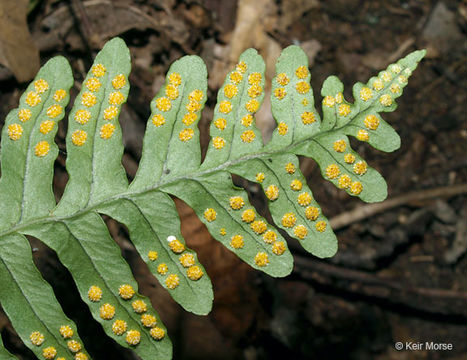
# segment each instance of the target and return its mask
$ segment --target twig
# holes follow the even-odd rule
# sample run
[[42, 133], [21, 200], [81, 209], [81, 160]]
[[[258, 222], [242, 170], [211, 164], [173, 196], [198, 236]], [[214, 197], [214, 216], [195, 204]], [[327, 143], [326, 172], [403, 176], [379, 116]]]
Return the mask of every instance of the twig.
[[450, 186], [418, 191], [407, 193], [400, 196], [389, 199], [380, 203], [377, 203], [360, 206], [352, 210], [333, 217], [330, 221], [331, 227], [335, 230], [339, 229], [372, 216], [390, 209], [416, 201], [431, 199], [441, 197], [451, 197], [453, 196], [467, 193], [467, 184], [456, 185]]
[[460, 316], [467, 319], [467, 308], [465, 305], [467, 301], [467, 293], [444, 289], [437, 289], [414, 287], [404, 285], [396, 281], [382, 278], [378, 276], [362, 271], [344, 268], [320, 261], [312, 260], [308, 257], [295, 256], [295, 273], [305, 280], [339, 289], [355, 294], [385, 301], [386, 303], [403, 305], [410, 308], [426, 313], [448, 316]]

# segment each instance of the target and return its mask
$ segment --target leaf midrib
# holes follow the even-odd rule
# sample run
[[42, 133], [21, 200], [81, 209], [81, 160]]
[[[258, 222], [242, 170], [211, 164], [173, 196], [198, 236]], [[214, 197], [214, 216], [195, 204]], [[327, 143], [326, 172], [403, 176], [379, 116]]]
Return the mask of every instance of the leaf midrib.
[[34, 219], [28, 222], [24, 222], [7, 230], [0, 233], [0, 237], [17, 232], [23, 232], [29, 227], [48, 222], [60, 222], [78, 217], [90, 211], [94, 210], [98, 211], [101, 206], [108, 205], [121, 199], [126, 199], [154, 191], [163, 190], [164, 186], [169, 186], [183, 180], [192, 180], [197, 181], [201, 177], [212, 174], [216, 172], [226, 170], [230, 167], [252, 160], [275, 155], [293, 152], [292, 150], [301, 146], [304, 142], [314, 140], [314, 138], [334, 131], [335, 129], [317, 133], [307, 138], [301, 140], [294, 144], [291, 144], [274, 151], [267, 151], [246, 155], [236, 159], [227, 161], [223, 164], [194, 173], [190, 175], [182, 175], [171, 178], [166, 178], [154, 186], [131, 192], [127, 191], [116, 194], [99, 202], [93, 203], [93, 205], [83, 208], [72, 214], [58, 217], [54, 216], [46, 216]]

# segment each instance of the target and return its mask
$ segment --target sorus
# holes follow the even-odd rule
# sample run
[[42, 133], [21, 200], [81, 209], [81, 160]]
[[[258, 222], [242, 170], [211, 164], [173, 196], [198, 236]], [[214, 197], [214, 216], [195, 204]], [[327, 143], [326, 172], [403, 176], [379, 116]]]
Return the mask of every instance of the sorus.
[[185, 253], [180, 256], [179, 259], [180, 262], [183, 267], [187, 268], [194, 265], [195, 263], [195, 259], [193, 255], [194, 254]]
[[90, 301], [95, 302], [100, 301], [103, 293], [101, 288], [97, 286], [94, 285], [90, 287], [88, 291], [88, 297]]
[[125, 96], [119, 91], [114, 91], [116, 92], [112, 92], [109, 96], [109, 101], [108, 99], [109, 104], [114, 105], [121, 105], [124, 101], [125, 100]]
[[383, 81], [381, 79], [377, 78], [378, 79], [375, 79], [372, 86], [374, 90], [379, 91], [383, 89], [384, 87]]
[[184, 251], [186, 246], [177, 239], [174, 240], [170, 241], [169, 244], [170, 249], [175, 253], [178, 254]]
[[271, 185], [266, 188], [265, 193], [269, 200], [273, 201], [277, 199], [279, 196], [279, 190], [277, 186], [275, 185]]
[[50, 118], [54, 118], [58, 116], [62, 113], [63, 109], [61, 105], [56, 104], [51, 106], [47, 109], [46, 115], [47, 114]]
[[367, 169], [367, 165], [364, 161], [360, 161], [356, 163], [355, 162], [353, 169], [354, 173], [358, 175], [362, 175], [366, 173]]
[[259, 101], [255, 99], [250, 99], [245, 105], [246, 110], [252, 113], [254, 113], [258, 111], [260, 105]]
[[277, 239], [277, 234], [272, 230], [267, 230], [263, 235], [263, 241], [269, 244], [274, 243]]
[[170, 110], [172, 106], [170, 101], [171, 100], [166, 97], [161, 97], [156, 100], [156, 106], [160, 111], [164, 111], [165, 112]]
[[114, 131], [115, 131], [115, 127], [113, 124], [107, 123], [102, 126], [100, 130], [100, 137], [103, 139], [108, 139], [112, 136]]
[[71, 137], [72, 141], [73, 144], [77, 146], [81, 146], [85, 144], [87, 138], [87, 134], [85, 131], [81, 130], [78, 130], [74, 131]]
[[285, 97], [287, 93], [283, 87], [279, 87], [274, 90], [274, 95], [277, 99], [281, 100]]
[[174, 274], [170, 274], [165, 281], [167, 288], [172, 289], [172, 290], [179, 286], [180, 281], [178, 275]]
[[308, 75], [309, 73], [308, 68], [304, 66], [301, 66], [297, 68], [295, 72], [296, 76], [301, 79], [305, 79]]
[[307, 206], [311, 203], [312, 199], [312, 197], [308, 192], [304, 192], [300, 194], [299, 194], [297, 198], [297, 201], [299, 205], [303, 206]]
[[212, 208], [209, 208], [204, 211], [204, 218], [209, 222], [211, 222], [215, 220], [217, 215], [216, 211]]
[[178, 98], [179, 94], [178, 88], [175, 86], [170, 84], [166, 86], [165, 90], [165, 94], [169, 99], [174, 100]]
[[265, 252], [258, 252], [255, 257], [254, 260], [257, 266], [263, 267], [267, 265], [268, 265], [269, 261], [268, 256]]
[[37, 93], [41, 94], [48, 90], [49, 86], [46, 80], [42, 79], [39, 79], [34, 82], [34, 87]]
[[199, 280], [204, 274], [200, 267], [198, 266], [192, 266], [188, 268], [186, 272], [187, 275], [190, 280], [195, 281]]
[[194, 134], [194, 130], [190, 128], [187, 128], [180, 131], [179, 135], [179, 139], [184, 142], [186, 142], [193, 138]]
[[326, 96], [325, 97], [323, 100], [323, 104], [328, 107], [333, 107], [335, 103], [335, 98], [332, 96], [328, 96], [330, 95]]
[[88, 356], [85, 354], [81, 352], [81, 353], [76, 354], [75, 356], [75, 360], [88, 360]]
[[73, 329], [69, 326], [68, 325], [64, 325], [60, 327], [59, 331], [62, 337], [65, 339], [71, 338], [74, 334], [74, 333]]
[[352, 183], [350, 188], [350, 192], [355, 195], [359, 195], [362, 192], [363, 188], [362, 184], [361, 183], [357, 181]]
[[290, 174], [294, 174], [296, 170], [295, 165], [292, 163], [290, 162], [285, 165], [285, 170]]
[[231, 81], [235, 84], [237, 84], [241, 82], [243, 77], [241, 73], [237, 71], [235, 71], [231, 73], [229, 77]]
[[48, 347], [43, 349], [42, 353], [45, 359], [49, 360], [54, 359], [57, 354], [57, 350], [53, 347]]
[[124, 334], [127, 329], [127, 323], [123, 320], [117, 319], [112, 325], [112, 332], [116, 335], [120, 336]]
[[235, 249], [243, 248], [244, 244], [243, 236], [239, 235], [235, 235], [231, 237], [230, 246]]
[[83, 125], [87, 123], [90, 119], [91, 117], [91, 113], [87, 110], [79, 110], [75, 113], [74, 118], [74, 120], [80, 124]]
[[35, 155], [39, 157], [43, 157], [47, 155], [50, 149], [50, 146], [48, 142], [46, 141], [41, 141], [37, 143], [35, 147]]
[[280, 122], [278, 126], [278, 133], [283, 136], [287, 134], [288, 130], [288, 126], [284, 122]]
[[93, 75], [97, 77], [101, 77], [105, 75], [106, 69], [104, 65], [102, 64], [95, 64], [94, 66], [93, 64], [91, 71]]
[[181, 81], [182, 79], [180, 74], [176, 72], [174, 72], [169, 75], [169, 83], [175, 86], [179, 86], [181, 83]]
[[220, 131], [224, 130], [227, 124], [227, 123], [226, 119], [222, 118], [219, 118], [214, 121], [214, 125], [215, 125], [217, 129], [222, 130]]
[[301, 94], [305, 94], [310, 91], [310, 86], [307, 82], [303, 81], [301, 81], [296, 84], [296, 91]]
[[295, 191], [300, 191], [302, 189], [302, 185], [303, 186], [301, 181], [296, 179], [292, 181], [290, 185], [291, 189]]
[[378, 118], [374, 115], [372, 114], [365, 116], [364, 123], [365, 127], [371, 130], [376, 130], [378, 127], [380, 122]]
[[360, 95], [359, 93], [360, 98], [364, 101], [367, 101], [373, 97], [373, 93], [371, 89], [367, 87], [363, 87], [360, 91]]
[[224, 100], [225, 101], [221, 101], [219, 105], [219, 111], [222, 113], [226, 114], [230, 113], [232, 109], [232, 105], [230, 101]]
[[249, 143], [250, 143], [254, 140], [256, 136], [254, 132], [251, 130], [247, 130], [242, 133], [240, 137], [241, 137], [242, 142]]
[[143, 314], [141, 317], [141, 322], [144, 327], [152, 327], [156, 325], [157, 324], [157, 320], [153, 315], [147, 314]]
[[67, 346], [70, 351], [74, 353], [75, 353], [81, 350], [82, 346], [81, 345], [78, 341], [74, 340], [71, 340], [67, 342]]
[[45, 338], [43, 334], [37, 331], [30, 333], [30, 339], [33, 345], [38, 346], [42, 345], [43, 341], [44, 343]]
[[248, 81], [250, 85], [257, 84], [261, 83], [262, 77], [261, 73], [257, 72], [252, 72], [248, 77]]
[[142, 300], [139, 299], [132, 302], [132, 307], [135, 312], [139, 314], [143, 313], [147, 311], [147, 304]]
[[366, 130], [360, 129], [357, 133], [357, 139], [361, 141], [368, 141], [369, 139], [369, 135], [367, 131]]
[[112, 106], [107, 107], [104, 111], [104, 115], [103, 116], [105, 120], [109, 120], [109, 121], [113, 119], [117, 116], [118, 112], [118, 107], [112, 105]]
[[346, 147], [346, 143], [344, 139], [339, 139], [341, 140], [337, 140], [333, 143], [333, 147], [336, 152], [340, 152], [340, 153], [345, 151]]
[[343, 101], [343, 94], [340, 92], [335, 95], [335, 100], [337, 104], [341, 104]]
[[308, 232], [308, 230], [305, 226], [300, 224], [300, 225], [295, 226], [293, 230], [295, 236], [300, 239], [302, 240], [303, 239], [307, 236]]
[[122, 299], [127, 300], [131, 299], [134, 296], [135, 292], [132, 286], [128, 284], [124, 284], [119, 287], [119, 294]]
[[226, 84], [224, 88], [224, 95], [228, 98], [230, 99], [236, 96], [238, 92], [238, 89], [236, 85], [230, 84]]
[[307, 125], [310, 124], [314, 123], [316, 121], [314, 113], [310, 112], [306, 112], [302, 113], [301, 117], [303, 124]]
[[8, 127], [8, 135], [10, 139], [15, 141], [21, 138], [23, 131], [23, 129], [21, 125], [19, 124], [10, 124]]
[[335, 164], [330, 164], [332, 165], [327, 166], [325, 173], [328, 178], [330, 179], [334, 179], [338, 177], [340, 173], [340, 171], [339, 167]]
[[244, 206], [245, 202], [243, 198], [239, 196], [232, 196], [229, 201], [231, 209], [238, 210], [240, 209]]
[[112, 85], [116, 90], [120, 89], [125, 86], [126, 82], [126, 80], [125, 75], [121, 74], [117, 74], [112, 81]]
[[159, 127], [165, 124], [165, 119], [163, 115], [159, 114], [154, 114], [152, 118], [152, 123], [157, 127]]
[[351, 111], [351, 109], [349, 105], [347, 104], [340, 104], [338, 110], [339, 115], [345, 117], [349, 115]]
[[27, 93], [27, 94], [25, 102], [30, 106], [33, 107], [37, 105], [41, 102], [41, 98], [39, 94], [35, 92], [31, 91]]
[[261, 173], [257, 173], [255, 177], [256, 181], [260, 183], [262, 183], [264, 181], [265, 177], [264, 173], [260, 172]]
[[214, 137], [213, 140], [213, 146], [217, 149], [222, 149], [225, 145], [225, 140], [221, 137]]
[[249, 97], [251, 98], [255, 98], [261, 95], [263, 89], [262, 88], [260, 85], [254, 84], [249, 87], [247, 92]]
[[96, 96], [93, 93], [89, 92], [84, 92], [82, 95], [81, 104], [87, 107], [91, 107], [95, 105], [97, 101], [97, 100]]
[[192, 124], [197, 120], [198, 116], [196, 113], [189, 113], [185, 114], [182, 120], [182, 121], [186, 126], [190, 126]]
[[162, 275], [164, 275], [168, 272], [168, 268], [166, 264], [164, 263], [160, 263], [162, 264], [159, 264], [157, 268], [157, 272]]
[[350, 164], [354, 163], [355, 159], [355, 156], [353, 154], [349, 153], [347, 153], [344, 157], [344, 161], [349, 164]]
[[106, 303], [100, 307], [100, 317], [105, 320], [109, 320], [113, 318], [115, 314], [115, 307], [112, 305], [108, 303]]
[[276, 79], [277, 83], [283, 86], [287, 85], [288, 84], [290, 80], [289, 79], [285, 73], [279, 73], [278, 75], [277, 73]]
[[149, 260], [153, 261], [157, 260], [158, 256], [158, 252], [153, 250], [152, 250], [148, 252], [148, 256]]
[[351, 177], [345, 174], [339, 177], [338, 184], [339, 188], [345, 189], [349, 187], [351, 183]]
[[296, 221], [296, 216], [294, 213], [290, 212], [285, 214], [284, 214], [282, 218], [282, 225], [285, 227], [290, 228], [294, 226]]
[[253, 120], [253, 116], [250, 114], [248, 114], [243, 117], [242, 116], [241, 122], [243, 126], [248, 127], [252, 124]]
[[285, 252], [286, 248], [286, 247], [283, 241], [275, 241], [272, 248], [272, 252], [277, 255], [281, 255]]
[[251, 229], [257, 234], [259, 234], [259, 235], [263, 233], [267, 230], [267, 226], [265, 222], [261, 220], [256, 220], [250, 224]]
[[129, 330], [127, 333], [125, 340], [129, 345], [133, 345], [134, 346], [139, 344], [141, 337], [140, 332], [136, 330]]
[[393, 101], [390, 95], [386, 94], [384, 94], [379, 98], [379, 102], [384, 106], [388, 106], [392, 105]]
[[156, 340], [160, 340], [164, 338], [165, 334], [165, 332], [162, 328], [158, 327], [155, 327], [151, 329], [150, 332], [151, 337]]
[[100, 89], [101, 85], [101, 83], [98, 78], [92, 77], [87, 80], [86, 79], [85, 85], [88, 89], [88, 90], [92, 92], [96, 92]]
[[325, 221], [320, 221], [315, 224], [315, 226], [316, 230], [320, 232], [324, 232], [326, 229], [327, 225]]
[[248, 209], [243, 212], [241, 217], [243, 222], [250, 223], [255, 220], [256, 215], [255, 211], [252, 209]]
[[305, 209], [305, 215], [308, 220], [315, 221], [318, 217], [320, 213], [318, 208], [313, 206], [310, 206]]
[[20, 120], [20, 121], [24, 122], [28, 121], [31, 117], [32, 113], [31, 110], [27, 109], [20, 109], [18, 112], [18, 117]]

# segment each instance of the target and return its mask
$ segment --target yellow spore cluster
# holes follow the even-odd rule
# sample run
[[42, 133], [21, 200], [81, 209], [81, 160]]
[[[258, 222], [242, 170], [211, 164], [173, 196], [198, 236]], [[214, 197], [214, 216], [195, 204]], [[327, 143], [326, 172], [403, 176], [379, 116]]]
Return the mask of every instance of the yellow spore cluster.
[[129, 300], [130, 299], [134, 296], [135, 292], [132, 286], [128, 284], [122, 284], [118, 289], [120, 297], [125, 300]]
[[47, 134], [54, 128], [55, 122], [50, 120], [46, 120], [42, 122], [41, 123], [39, 129], [40, 132], [45, 135]]
[[149, 260], [153, 261], [157, 260], [158, 256], [158, 252], [154, 250], [150, 250], [149, 252], [148, 250], [148, 256]]
[[178, 254], [182, 253], [185, 249], [185, 245], [177, 239], [172, 239], [174, 240], [169, 241], [169, 246], [173, 253]]
[[274, 243], [277, 239], [277, 233], [272, 230], [267, 230], [263, 235], [263, 241], [266, 243], [270, 244]]
[[264, 252], [258, 252], [255, 256], [254, 260], [256, 265], [260, 267], [263, 267], [269, 264], [269, 262], [268, 255]]
[[252, 209], [248, 209], [243, 212], [241, 217], [243, 222], [250, 223], [254, 221], [256, 217], [256, 214], [254, 210]]
[[125, 338], [126, 342], [130, 345], [135, 346], [139, 344], [141, 339], [141, 335], [139, 331], [135, 330], [129, 330]]
[[161, 340], [163, 339], [165, 335], [165, 331], [161, 328], [159, 327], [155, 327], [151, 329], [150, 332], [151, 337], [155, 340]]
[[120, 336], [124, 334], [127, 329], [127, 324], [124, 320], [116, 319], [112, 325], [112, 332], [116, 335]]
[[177, 274], [171, 274], [166, 278], [165, 283], [167, 287], [168, 288], [172, 290], [179, 286], [180, 280]]
[[217, 213], [216, 212], [213, 208], [209, 208], [204, 211], [204, 217], [208, 222], [212, 222], [212, 221], [216, 220]]
[[243, 248], [244, 244], [243, 236], [237, 234], [231, 237], [230, 246], [235, 249], [238, 249]]
[[245, 130], [240, 136], [242, 142], [246, 143], [250, 143], [254, 140], [256, 136], [254, 132], [251, 130]]
[[319, 216], [320, 212], [318, 208], [313, 206], [308, 206], [305, 210], [305, 215], [308, 220], [315, 221]]
[[49, 85], [47, 81], [44, 79], [39, 79], [34, 82], [34, 87], [36, 92], [40, 94], [41, 94], [48, 90], [49, 89]]
[[277, 241], [273, 243], [272, 250], [273, 253], [279, 256], [283, 254], [286, 250], [286, 247], [284, 242], [282, 241]]
[[287, 134], [288, 130], [288, 125], [286, 123], [282, 122], [281, 121], [278, 125], [278, 131], [279, 135], [281, 135], [283, 136]]
[[297, 179], [296, 179], [292, 181], [290, 185], [290, 188], [295, 191], [300, 191], [302, 189], [303, 185], [301, 181]]
[[244, 199], [240, 196], [234, 196], [229, 199], [229, 201], [230, 207], [234, 210], [238, 210], [242, 208], [243, 207], [245, 203]]
[[277, 199], [279, 196], [279, 188], [275, 185], [270, 185], [266, 188], [265, 193], [269, 200], [273, 201]]
[[71, 136], [72, 142], [75, 146], [80, 146], [84, 145], [87, 139], [87, 134], [85, 131], [81, 130], [75, 130]]
[[194, 255], [189, 253], [184, 253], [186, 254], [182, 254], [179, 258], [179, 260], [182, 266], [186, 268], [193, 266], [195, 264], [195, 260]]
[[146, 327], [153, 327], [157, 324], [157, 320], [155, 316], [148, 314], [143, 314], [140, 319], [143, 326]]
[[73, 353], [75, 353], [79, 352], [82, 348], [82, 346], [78, 341], [74, 340], [70, 340], [67, 342], [67, 346], [69, 350]]
[[89, 300], [93, 302], [97, 302], [101, 300], [103, 293], [101, 288], [95, 285], [94, 285], [90, 287], [88, 291], [88, 296]]
[[251, 229], [257, 234], [259, 235], [263, 233], [267, 230], [267, 226], [265, 222], [262, 220], [255, 220], [257, 221], [253, 221], [250, 225]]
[[103, 139], [107, 139], [111, 138], [115, 130], [115, 125], [114, 125], [110, 123], [106, 123], [108, 124], [104, 124], [100, 129], [100, 137]]
[[147, 304], [142, 300], [139, 299], [132, 302], [132, 307], [135, 312], [139, 314], [143, 313], [147, 311]]
[[295, 236], [301, 240], [305, 238], [306, 237], [308, 233], [308, 229], [303, 225], [300, 224], [300, 225], [295, 226], [293, 230]]
[[340, 153], [344, 152], [347, 146], [347, 145], [344, 139], [339, 139], [341, 140], [337, 140], [333, 143], [333, 147], [336, 152], [340, 152]]
[[303, 124], [308, 125], [313, 123], [316, 121], [315, 114], [311, 112], [305, 111], [307, 112], [302, 113], [301, 115], [301, 119]]
[[50, 149], [50, 146], [48, 142], [46, 141], [41, 141], [37, 143], [35, 147], [35, 155], [38, 157], [45, 157], [48, 153]]
[[195, 265], [188, 268], [186, 272], [187, 276], [190, 280], [195, 281], [199, 280], [204, 274], [200, 267]]
[[23, 129], [21, 125], [13, 123], [8, 126], [8, 135], [11, 140], [15, 141], [20, 139], [23, 133]]
[[50, 360], [54, 359], [57, 354], [57, 350], [54, 347], [50, 346], [52, 347], [47, 347], [43, 349], [42, 353], [45, 359]]
[[101, 306], [99, 310], [100, 314], [100, 317], [105, 320], [110, 320], [114, 317], [115, 313], [115, 307], [112, 305], [108, 303], [105, 303], [105, 304]]
[[61, 335], [64, 339], [68, 339], [72, 337], [74, 335], [74, 331], [73, 330], [70, 326], [66, 325], [64, 325], [60, 327], [59, 331]]
[[332, 164], [328, 165], [325, 172], [327, 178], [328, 177], [330, 179], [334, 179], [338, 177], [340, 173], [340, 171], [339, 167], [335, 164]]
[[289, 228], [293, 227], [295, 224], [297, 219], [295, 214], [291, 212], [284, 214], [281, 220], [283, 226]]
[[32, 344], [36, 346], [40, 346], [44, 342], [45, 338], [43, 334], [38, 331], [35, 331], [30, 334], [30, 339]]

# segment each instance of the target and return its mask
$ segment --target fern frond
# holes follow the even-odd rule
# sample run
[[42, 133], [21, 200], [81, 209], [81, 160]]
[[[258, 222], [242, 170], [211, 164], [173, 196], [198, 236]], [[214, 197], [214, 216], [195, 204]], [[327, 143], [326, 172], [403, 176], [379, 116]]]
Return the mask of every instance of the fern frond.
[[5, 349], [3, 343], [1, 336], [0, 337], [0, 357], [1, 359], [10, 360], [18, 360], [17, 357], [13, 356], [10, 352]]
[[[76, 327], [63, 313], [50, 288], [35, 269], [25, 235], [35, 236], [53, 249], [70, 272], [84, 301], [109, 336], [123, 346], [132, 348], [143, 359], [171, 359], [172, 345], [158, 314], [150, 306], [149, 300], [138, 293], [138, 286], [100, 215], [108, 215], [126, 226], [136, 249], [160, 283], [183, 308], [197, 314], [207, 314], [212, 306], [213, 295], [211, 283], [195, 252], [187, 248], [180, 230], [180, 220], [171, 196], [176, 196], [191, 206], [213, 236], [251, 266], [275, 277], [289, 275], [294, 264], [286, 241], [276, 227], [295, 237], [306, 250], [321, 258], [333, 256], [337, 249], [337, 240], [301, 172], [297, 155], [312, 157], [319, 164], [323, 177], [348, 193], [368, 202], [383, 200], [387, 193], [385, 180], [350, 148], [349, 135], [384, 151], [393, 151], [400, 146], [400, 138], [378, 113], [395, 110], [395, 99], [400, 96], [409, 76], [424, 55], [422, 51], [414, 52], [368, 82], [354, 86], [354, 105], [343, 98], [343, 84], [335, 77], [328, 78], [323, 85], [323, 120], [315, 109], [306, 54], [296, 45], [284, 50], [277, 63], [271, 98], [273, 116], [278, 124], [270, 142], [265, 145], [253, 118], [264, 97], [264, 61], [253, 48], [244, 52], [235, 68], [229, 73], [219, 92], [210, 131], [212, 139], [202, 164], [197, 123], [206, 100], [207, 72], [203, 61], [195, 56], [186, 56], [171, 65], [164, 85], [151, 103], [151, 112], [143, 142], [142, 158], [135, 179], [129, 185], [121, 162], [123, 148], [118, 116], [129, 92], [130, 54], [123, 41], [117, 38], [108, 42], [97, 56], [70, 113], [66, 143], [69, 180], [60, 202], [56, 206], [51, 185], [57, 148], [53, 141], [58, 121], [62, 118], [73, 80], [68, 63], [62, 58], [51, 59], [41, 70], [20, 101], [20, 107], [8, 114], [2, 135], [0, 194], [0, 277], [4, 286], [0, 288], [0, 302], [23, 340], [39, 357], [52, 358], [56, 355], [78, 353], [81, 359], [89, 358], [76, 334]], [[268, 223], [249, 202], [247, 193], [232, 183], [232, 173], [260, 184], [267, 198], [274, 225]], [[72, 331], [74, 343], [63, 334], [66, 329]]]

